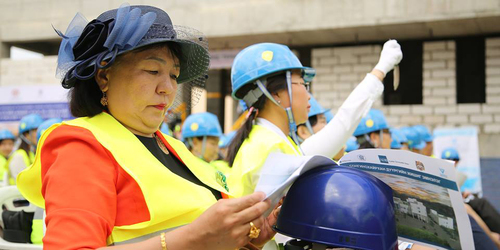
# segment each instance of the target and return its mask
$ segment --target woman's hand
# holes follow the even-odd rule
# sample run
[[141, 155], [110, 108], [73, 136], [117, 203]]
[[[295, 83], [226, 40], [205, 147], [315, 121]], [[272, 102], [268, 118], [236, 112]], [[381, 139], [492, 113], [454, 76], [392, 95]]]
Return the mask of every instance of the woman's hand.
[[259, 237], [251, 241], [254, 245], [261, 247], [275, 236], [276, 232], [274, 231], [273, 226], [276, 224], [279, 213], [284, 200], [284, 196], [280, 201], [275, 207], [271, 213], [264, 221], [264, 225], [260, 228], [261, 230]]
[[233, 249], [241, 247], [249, 243], [253, 239], [248, 236], [251, 228], [250, 223], [251, 222], [262, 231], [259, 236], [259, 242], [263, 241], [264, 243], [274, 236], [270, 236], [272, 230], [269, 222], [274, 223], [272, 219], [265, 221], [262, 215], [270, 206], [270, 201], [261, 201], [265, 198], [265, 194], [261, 192], [257, 192], [253, 194], [239, 198], [220, 200], [203, 213], [200, 217], [185, 227], [189, 227], [189, 235], [186, 235], [186, 239], [192, 244], [193, 249]]

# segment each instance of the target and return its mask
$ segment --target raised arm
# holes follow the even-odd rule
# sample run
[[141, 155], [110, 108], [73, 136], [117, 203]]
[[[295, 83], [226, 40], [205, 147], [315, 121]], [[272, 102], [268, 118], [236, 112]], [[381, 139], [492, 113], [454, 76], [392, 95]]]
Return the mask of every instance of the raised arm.
[[374, 68], [351, 93], [338, 110], [334, 118], [322, 130], [305, 140], [300, 146], [306, 155], [321, 155], [332, 158], [337, 154], [357, 127], [362, 117], [369, 111], [373, 104], [380, 96], [384, 89], [382, 81], [386, 74], [391, 70], [402, 60], [402, 54], [400, 46], [396, 40], [389, 40], [384, 44], [378, 64]]

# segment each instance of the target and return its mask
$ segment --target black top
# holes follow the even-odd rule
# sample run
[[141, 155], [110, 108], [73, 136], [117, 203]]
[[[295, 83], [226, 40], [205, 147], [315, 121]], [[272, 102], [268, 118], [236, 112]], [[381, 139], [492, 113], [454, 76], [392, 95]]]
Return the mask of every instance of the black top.
[[172, 172], [177, 175], [197, 185], [202, 186], [210, 190], [218, 201], [222, 196], [220, 192], [208, 186], [203, 183], [191, 172], [189, 168], [178, 159], [170, 154], [165, 154], [157, 143], [156, 138], [152, 137], [146, 137], [135, 135], [151, 153], [165, 166]]

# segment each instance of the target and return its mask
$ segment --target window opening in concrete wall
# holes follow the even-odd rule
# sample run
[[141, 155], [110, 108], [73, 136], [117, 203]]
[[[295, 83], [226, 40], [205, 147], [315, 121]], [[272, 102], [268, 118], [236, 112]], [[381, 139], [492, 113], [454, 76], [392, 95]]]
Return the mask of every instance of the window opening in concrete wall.
[[43, 54], [13, 46], [10, 49], [10, 58], [13, 60], [27, 60], [40, 59], [44, 57], [44, 55]]
[[485, 41], [484, 37], [465, 37], [456, 39], [456, 71], [457, 103], [485, 103], [486, 99], [485, 70]]
[[384, 105], [418, 104], [422, 104], [423, 98], [423, 41], [403, 41], [398, 43], [400, 43], [404, 57], [404, 58], [399, 65], [400, 73], [400, 78], [398, 90], [394, 90], [393, 80], [394, 82], [393, 71], [388, 73], [384, 80]]

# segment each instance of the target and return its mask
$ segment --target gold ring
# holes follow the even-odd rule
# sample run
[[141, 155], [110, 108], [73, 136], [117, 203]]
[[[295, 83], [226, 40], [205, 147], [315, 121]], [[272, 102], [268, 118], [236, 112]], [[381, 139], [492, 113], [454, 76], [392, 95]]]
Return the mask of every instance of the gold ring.
[[250, 227], [251, 225], [250, 231], [248, 235], [248, 237], [252, 238], [253, 239], [258, 238], [261, 230], [254, 225], [253, 222], [250, 222]]

